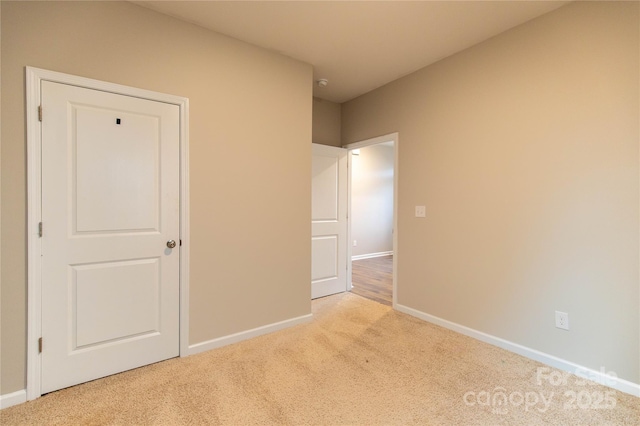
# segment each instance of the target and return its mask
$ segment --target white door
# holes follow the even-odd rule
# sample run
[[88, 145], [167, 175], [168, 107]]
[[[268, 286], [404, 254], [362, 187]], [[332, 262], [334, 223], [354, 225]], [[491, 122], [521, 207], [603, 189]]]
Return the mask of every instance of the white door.
[[[42, 131], [42, 325], [41, 392], [44, 393], [176, 356], [179, 349], [179, 106], [52, 82], [42, 81], [42, 103], [43, 112]], [[170, 248], [169, 239], [176, 242], [175, 248]]]
[[347, 150], [323, 145], [313, 144], [312, 153], [312, 299], [346, 291], [347, 287], [347, 184], [348, 180], [347, 171]]

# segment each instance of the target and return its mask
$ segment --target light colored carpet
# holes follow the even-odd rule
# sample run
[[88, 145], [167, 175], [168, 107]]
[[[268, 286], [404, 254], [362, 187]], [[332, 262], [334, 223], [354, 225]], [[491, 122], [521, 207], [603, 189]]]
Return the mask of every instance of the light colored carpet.
[[[579, 384], [576, 376], [567, 376], [566, 384], [556, 385], [561, 373], [545, 369], [542, 380], [537, 381], [537, 372], [543, 365], [511, 353], [394, 311], [388, 307], [352, 294], [346, 293], [313, 301], [313, 322], [190, 357], [170, 360], [45, 395], [37, 400], [3, 410], [0, 414], [1, 425], [28, 424], [101, 425], [105, 424], [134, 425], [156, 424], [171, 425], [215, 424], [236, 425], [354, 425], [409, 424], [432, 425], [619, 424], [640, 425], [640, 399], [594, 384]], [[551, 402], [546, 407], [542, 397]], [[495, 397], [506, 396], [506, 401]]]

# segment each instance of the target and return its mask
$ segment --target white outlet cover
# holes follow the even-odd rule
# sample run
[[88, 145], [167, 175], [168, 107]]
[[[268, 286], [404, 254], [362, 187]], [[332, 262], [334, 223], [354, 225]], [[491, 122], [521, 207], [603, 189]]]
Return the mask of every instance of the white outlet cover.
[[557, 311], [555, 313], [555, 326], [560, 329], [569, 330], [569, 318], [568, 313]]
[[426, 217], [426, 207], [424, 206], [415, 206], [415, 217]]

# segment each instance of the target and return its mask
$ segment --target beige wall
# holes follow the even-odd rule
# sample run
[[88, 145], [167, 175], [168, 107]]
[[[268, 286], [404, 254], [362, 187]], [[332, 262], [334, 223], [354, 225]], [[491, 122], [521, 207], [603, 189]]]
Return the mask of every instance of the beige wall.
[[393, 222], [394, 146], [390, 144], [378, 144], [358, 149], [360, 154], [352, 156], [351, 167], [351, 239], [357, 241], [357, 246], [352, 247], [352, 256], [365, 255], [393, 251]]
[[312, 107], [312, 67], [125, 2], [2, 2], [2, 238], [2, 357], [1, 395], [25, 388], [26, 280], [26, 193], [25, 94], [24, 67], [28, 65], [190, 98], [191, 267], [190, 308], [190, 343], [196, 343], [310, 313], [310, 171]]
[[313, 97], [313, 126], [312, 139], [313, 143], [341, 147], [341, 105], [333, 102]]
[[[598, 370], [602, 367], [629, 381], [640, 383], [639, 206], [639, 21], [639, 3], [575, 2], [342, 105], [342, 139], [344, 144], [399, 131], [399, 235], [398, 302], [403, 305]], [[570, 313], [570, 332], [554, 328], [554, 310]], [[413, 218], [414, 205], [426, 205], [427, 219]]]

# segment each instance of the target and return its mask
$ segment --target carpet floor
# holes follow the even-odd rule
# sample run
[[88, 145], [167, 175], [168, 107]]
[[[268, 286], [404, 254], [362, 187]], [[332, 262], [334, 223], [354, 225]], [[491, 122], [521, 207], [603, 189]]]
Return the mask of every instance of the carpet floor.
[[214, 424], [233, 425], [520, 425], [640, 425], [640, 399], [549, 368], [534, 361], [392, 310], [388, 307], [348, 292], [314, 301], [312, 322], [193, 356], [173, 359], [51, 393], [32, 401], [0, 411], [0, 424], [5, 425], [180, 425]]

